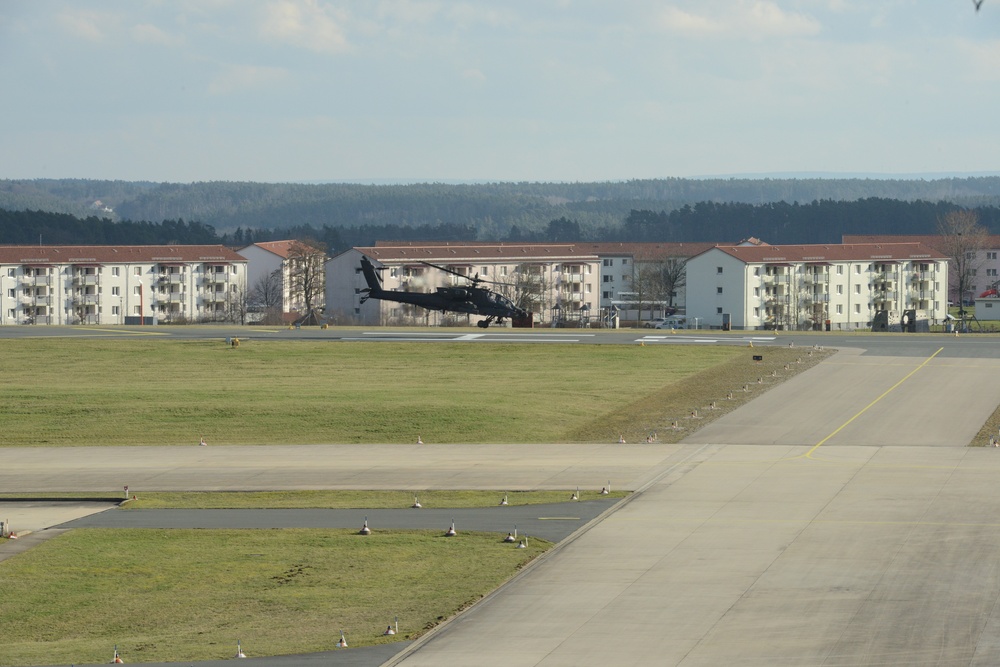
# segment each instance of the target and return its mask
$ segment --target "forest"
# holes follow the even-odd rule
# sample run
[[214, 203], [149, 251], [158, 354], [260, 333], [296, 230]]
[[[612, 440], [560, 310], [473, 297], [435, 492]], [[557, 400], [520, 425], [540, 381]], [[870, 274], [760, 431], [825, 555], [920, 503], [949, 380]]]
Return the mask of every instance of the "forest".
[[753, 236], [771, 244], [839, 243], [843, 234], [936, 234], [941, 220], [950, 212], [961, 209], [974, 211], [981, 225], [991, 233], [1000, 233], [1000, 208], [992, 205], [966, 209], [954, 203], [868, 198], [854, 201], [816, 201], [806, 204], [779, 202], [762, 204], [702, 202], [670, 210], [631, 209], [620, 219], [601, 226], [586, 227], [577, 219], [565, 215], [551, 219], [537, 228], [512, 224], [503, 235], [492, 235], [471, 222], [439, 222], [431, 224], [358, 224], [340, 227], [302, 223], [282, 227], [248, 226], [221, 233], [209, 224], [178, 219], [157, 222], [120, 220], [94, 216], [78, 217], [69, 214], [35, 210], [15, 211], [0, 209], [0, 244], [91, 245], [220, 244], [238, 248], [256, 242], [290, 238], [317, 241], [331, 256], [355, 246], [373, 245], [377, 241], [577, 242], [589, 241], [642, 242], [701, 242], [734, 243]]
[[187, 244], [218, 243], [239, 247], [255, 242], [288, 238], [310, 239], [324, 244], [331, 254], [380, 240], [427, 241], [577, 242], [582, 241], [736, 242], [752, 236], [773, 244], [839, 242], [842, 234], [934, 234], [943, 215], [958, 209], [974, 210], [985, 229], [1000, 234], [1000, 176], [934, 179], [658, 179], [600, 183], [545, 183], [419, 184], [397, 185], [207, 182], [189, 184], [66, 179], [0, 180], [0, 244]]

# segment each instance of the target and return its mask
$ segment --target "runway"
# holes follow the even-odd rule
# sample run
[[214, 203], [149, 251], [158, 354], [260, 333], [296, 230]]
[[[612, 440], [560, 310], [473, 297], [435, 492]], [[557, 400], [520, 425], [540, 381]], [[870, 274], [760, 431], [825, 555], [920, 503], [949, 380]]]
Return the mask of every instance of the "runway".
[[[607, 480], [639, 492], [599, 522], [590, 525], [503, 588], [386, 661], [386, 665], [482, 666], [645, 665], [993, 665], [1000, 655], [1000, 449], [964, 447], [1000, 402], [998, 345], [990, 338], [945, 340], [934, 336], [907, 338], [907, 345], [874, 352], [844, 351], [707, 426], [678, 445], [506, 446], [375, 446], [368, 454], [337, 444], [309, 451], [281, 448], [155, 448], [116, 458], [111, 450], [61, 450], [59, 459], [15, 449], [0, 470], [0, 484], [61, 490], [80, 484], [121, 486], [123, 472], [149, 489], [192, 484], [225, 488], [409, 488], [550, 488], [599, 487]], [[239, 451], [227, 464], [224, 450]]]

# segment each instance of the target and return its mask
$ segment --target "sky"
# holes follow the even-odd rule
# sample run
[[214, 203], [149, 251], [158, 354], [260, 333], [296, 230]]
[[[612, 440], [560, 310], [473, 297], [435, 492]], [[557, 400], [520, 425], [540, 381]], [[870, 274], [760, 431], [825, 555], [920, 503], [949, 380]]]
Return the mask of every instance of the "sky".
[[165, 182], [228, 181], [296, 182], [615, 181], [650, 178], [795, 174], [887, 175], [1000, 173], [1000, 0], [984, 0], [978, 12], [971, 0], [484, 0], [472, 2], [423, 0], [0, 0], [0, 178], [83, 178]]

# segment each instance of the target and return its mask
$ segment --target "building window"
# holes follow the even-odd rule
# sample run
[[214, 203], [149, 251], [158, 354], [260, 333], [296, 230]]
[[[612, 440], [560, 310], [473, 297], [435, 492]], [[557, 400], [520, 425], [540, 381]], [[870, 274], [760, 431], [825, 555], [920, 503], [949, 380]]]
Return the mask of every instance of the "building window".
[[721, 307], [717, 307], [717, 314], [722, 314], [723, 309]]
[[112, 306], [112, 315], [115, 316], [119, 315], [119, 306]]
[[15, 277], [16, 271], [16, 269], [10, 268], [7, 272], [8, 277]]
[[602, 294], [602, 298], [605, 299], [610, 299], [611, 297], [611, 292], [609, 291], [604, 291]]
[[855, 293], [856, 295], [860, 295], [861, 291], [861, 285], [859, 284], [857, 284], [853, 287], [855, 287]]
[[836, 307], [836, 312], [838, 315], [843, 313], [843, 306], [839, 304]]
[[717, 294], [722, 294], [723, 292], [723, 287], [719, 286], [718, 288], [717, 286]]
[[860, 314], [861, 310], [860, 308], [860, 304], [855, 304], [855, 312], [856, 314]]
[[837, 285], [836, 288], [836, 293], [842, 295], [843, 293], [843, 285]]
[[758, 307], [754, 307], [753, 310], [753, 317], [755, 318], [759, 318], [760, 316], [760, 308]]
[[613, 276], [608, 275], [604, 275], [603, 278], [603, 282], [606, 283], [613, 282]]
[[753, 275], [755, 276], [759, 276], [760, 275], [759, 271], [759, 267], [754, 267], [753, 271]]
[[111, 294], [114, 296], [119, 296], [120, 294], [120, 288], [117, 286], [115, 286], [111, 288]]
[[753, 296], [759, 298], [760, 294], [760, 288], [758, 287], [754, 287], [753, 290]]
[[613, 266], [613, 261], [610, 259], [607, 258], [603, 259], [602, 264], [604, 267], [608, 267]]
[[116, 277], [120, 275], [120, 267], [112, 267], [111, 272], [112, 272], [112, 276], [116, 276]]
[[717, 266], [717, 274], [722, 274], [723, 272], [723, 267], [719, 266], [718, 268]]
[[843, 275], [843, 265], [837, 265], [837, 272], [836, 270], [837, 275]]
[[861, 274], [861, 267], [860, 265], [854, 265], [855, 271], [856, 276]]
[[8, 289], [8, 297], [12, 298], [16, 298], [16, 289], [14, 288], [10, 288], [12, 289]]
[[143, 275], [142, 274], [142, 268], [140, 267], [135, 267], [134, 270], [134, 275], [139, 276]]

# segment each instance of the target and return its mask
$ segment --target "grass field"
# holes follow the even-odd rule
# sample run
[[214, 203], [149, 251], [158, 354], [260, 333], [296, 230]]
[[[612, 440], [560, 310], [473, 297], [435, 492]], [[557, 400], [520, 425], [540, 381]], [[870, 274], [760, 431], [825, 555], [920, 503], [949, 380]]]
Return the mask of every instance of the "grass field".
[[[456, 344], [287, 342], [246, 343], [237, 349], [212, 341], [22, 339], [5, 345], [5, 380], [0, 391], [5, 410], [0, 413], [0, 444], [8, 446], [131, 445], [195, 444], [202, 435], [213, 444], [412, 443], [418, 434], [428, 443], [600, 442], [624, 433], [634, 440], [743, 385], [805, 352], [774, 347], [765, 352], [765, 365], [753, 364], [749, 350], [731, 347]], [[677, 386], [697, 375], [703, 379]]]
[[[116, 643], [127, 663], [233, 658], [238, 639], [250, 657], [332, 650], [342, 628], [351, 647], [409, 638], [435, 625], [491, 591], [551, 544], [530, 538], [527, 549], [516, 549], [494, 534], [462, 533], [448, 539], [439, 532], [377, 531], [367, 537], [345, 530], [117, 530], [87, 529], [68, 533], [35, 547], [29, 555], [4, 562], [0, 624], [4, 634], [0, 665], [60, 664], [108, 662]], [[398, 615], [400, 634], [383, 638], [382, 632]]]

